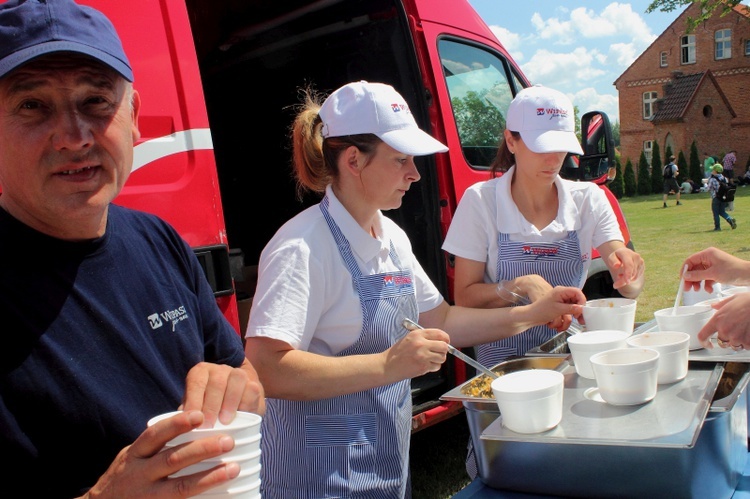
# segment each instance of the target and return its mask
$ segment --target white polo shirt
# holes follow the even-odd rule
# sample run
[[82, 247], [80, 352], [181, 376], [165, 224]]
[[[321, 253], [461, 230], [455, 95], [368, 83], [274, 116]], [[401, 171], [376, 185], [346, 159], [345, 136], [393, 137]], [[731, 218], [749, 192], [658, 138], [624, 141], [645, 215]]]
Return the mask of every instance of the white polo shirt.
[[[315, 204], [297, 215], [282, 226], [265, 247], [260, 256], [258, 282], [250, 314], [246, 336], [274, 338], [285, 342], [297, 349], [330, 356], [352, 345], [360, 335], [363, 321], [360, 301], [352, 282], [352, 277], [342, 258], [319, 205]], [[443, 298], [414, 256], [407, 234], [392, 220], [379, 213], [376, 229], [377, 240], [363, 230], [338, 200], [330, 187], [325, 190], [330, 202], [329, 212], [350, 244], [354, 256], [363, 274], [367, 275], [399, 270], [388, 257], [391, 240], [403, 269], [411, 269], [414, 276], [414, 286], [419, 312], [429, 311], [442, 303]]]
[[569, 231], [577, 231], [584, 268], [579, 287], [583, 287], [591, 260], [592, 249], [606, 242], [615, 240], [624, 241], [616, 216], [602, 189], [592, 182], [575, 182], [556, 177], [555, 181], [558, 191], [559, 206], [556, 218], [546, 227], [540, 229], [529, 223], [519, 211], [511, 196], [511, 182], [515, 169], [515, 165], [500, 177], [477, 183], [466, 190], [458, 205], [442, 248], [446, 252], [463, 258], [486, 263], [484, 282], [495, 282], [498, 256], [498, 233], [507, 233], [512, 241], [533, 242], [551, 242], [566, 238]]

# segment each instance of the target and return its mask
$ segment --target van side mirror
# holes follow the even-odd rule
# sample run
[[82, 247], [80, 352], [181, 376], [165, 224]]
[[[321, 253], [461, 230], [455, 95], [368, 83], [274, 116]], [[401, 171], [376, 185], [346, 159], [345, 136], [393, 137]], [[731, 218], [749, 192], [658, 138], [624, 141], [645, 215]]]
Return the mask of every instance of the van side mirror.
[[614, 180], [616, 172], [615, 147], [611, 124], [606, 113], [598, 111], [592, 111], [583, 115], [581, 119], [581, 146], [585, 154], [579, 158], [580, 179], [600, 182]]

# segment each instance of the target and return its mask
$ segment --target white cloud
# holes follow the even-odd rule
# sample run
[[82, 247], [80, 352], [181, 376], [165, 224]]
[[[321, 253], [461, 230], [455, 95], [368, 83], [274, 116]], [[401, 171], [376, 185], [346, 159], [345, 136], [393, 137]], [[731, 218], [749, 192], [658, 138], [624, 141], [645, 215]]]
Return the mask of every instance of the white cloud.
[[593, 67], [593, 62], [598, 53], [596, 50], [589, 50], [583, 47], [579, 47], [570, 52], [562, 53], [551, 52], [544, 49], [537, 51], [528, 62], [522, 65], [522, 70], [533, 83], [541, 83], [554, 87], [563, 84], [569, 84], [577, 82], [583, 82], [600, 77], [607, 73], [603, 70]]
[[590, 111], [596, 110], [605, 112], [612, 123], [619, 120], [619, 101], [614, 88], [612, 94], [602, 94], [592, 87], [587, 87], [575, 93], [571, 98], [572, 102], [578, 107], [580, 114]]
[[623, 71], [632, 64], [635, 60], [642, 52], [635, 47], [632, 43], [618, 43], [610, 46], [609, 51], [605, 59], [602, 63], [621, 68]]
[[568, 44], [573, 42], [575, 38], [575, 32], [572, 25], [569, 21], [562, 21], [557, 18], [549, 18], [545, 21], [539, 13], [534, 13], [531, 19], [531, 23], [536, 30], [539, 37], [544, 40], [551, 40], [557, 44]]

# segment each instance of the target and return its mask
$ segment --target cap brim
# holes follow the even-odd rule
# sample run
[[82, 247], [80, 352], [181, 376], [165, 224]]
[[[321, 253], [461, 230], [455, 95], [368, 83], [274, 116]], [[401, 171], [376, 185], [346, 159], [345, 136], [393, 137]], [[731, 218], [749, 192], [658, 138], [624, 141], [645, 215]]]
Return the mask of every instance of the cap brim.
[[533, 152], [538, 153], [566, 152], [583, 155], [583, 151], [574, 132], [555, 130], [543, 130], [539, 131], [524, 131], [520, 132], [522, 138], [527, 147]]
[[448, 151], [448, 147], [441, 143], [425, 132], [418, 128], [394, 130], [376, 135], [391, 147], [404, 154], [412, 156], [419, 156]]
[[56, 40], [19, 50], [7, 56], [0, 61], [0, 77], [4, 76], [20, 66], [36, 58], [47, 54], [61, 52], [72, 52], [86, 55], [93, 58], [115, 70], [127, 80], [131, 82], [134, 80], [132, 70], [128, 64], [117, 58], [97, 48], [80, 43], [63, 40]]

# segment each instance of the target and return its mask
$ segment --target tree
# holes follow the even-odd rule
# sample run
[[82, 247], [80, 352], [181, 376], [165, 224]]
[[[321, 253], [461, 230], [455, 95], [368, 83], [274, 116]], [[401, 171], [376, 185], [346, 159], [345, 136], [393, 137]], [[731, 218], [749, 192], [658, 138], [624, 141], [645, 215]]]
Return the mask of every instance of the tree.
[[689, 175], [691, 179], [699, 185], [702, 185], [702, 181], [704, 176], [704, 172], [699, 156], [695, 139], [691, 144], [690, 150], [689, 165]]
[[[722, 17], [728, 14], [736, 6], [742, 3], [742, 0], [653, 0], [649, 5], [645, 12], [650, 13], [658, 10], [664, 12], [670, 12], [681, 6], [690, 4], [696, 2], [700, 4], [700, 10], [701, 14], [695, 18], [688, 16], [686, 20], [687, 32], [690, 33], [701, 23], [712, 17], [717, 9], [721, 9], [720, 17]], [[750, 7], [744, 6], [746, 15], [750, 15]]]
[[463, 144], [470, 146], [482, 146], [497, 147], [501, 132], [505, 129], [505, 120], [502, 114], [493, 106], [487, 105], [484, 97], [473, 91], [469, 91], [464, 98], [455, 98], [451, 100], [457, 125]]
[[609, 182], [608, 186], [610, 190], [617, 199], [622, 199], [624, 192], [624, 181], [622, 176], [621, 165], [619, 158], [620, 157], [616, 157], [615, 166], [615, 178]]
[[664, 184], [662, 163], [660, 153], [660, 149], [656, 140], [654, 140], [652, 148], [651, 182], [652, 190], [654, 194], [662, 193]]
[[651, 181], [651, 177], [648, 162], [645, 155], [645, 151], [642, 150], [641, 153], [638, 165], [637, 186], [637, 195], [648, 195], [652, 193]]
[[620, 140], [620, 124], [619, 119], [612, 124], [612, 131], [615, 147], [619, 147], [621, 145]]
[[624, 192], [626, 197], [632, 197], [636, 195], [637, 190], [636, 185], [636, 181], [634, 168], [629, 158], [626, 163], [623, 180], [624, 186]]

